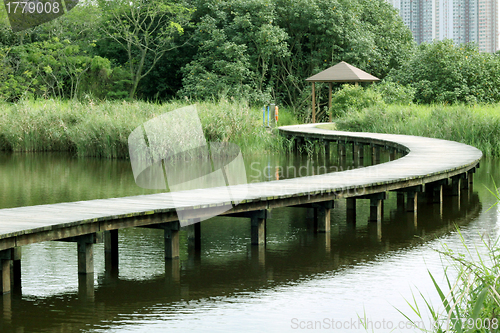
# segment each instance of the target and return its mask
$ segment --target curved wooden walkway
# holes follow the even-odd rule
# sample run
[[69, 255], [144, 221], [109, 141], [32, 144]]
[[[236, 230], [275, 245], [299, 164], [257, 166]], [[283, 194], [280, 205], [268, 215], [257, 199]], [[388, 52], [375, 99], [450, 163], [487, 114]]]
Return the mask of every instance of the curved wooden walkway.
[[[178, 228], [213, 215], [214, 207], [229, 209], [222, 214], [252, 218], [252, 243], [265, 243], [265, 222], [267, 209], [286, 206], [309, 206], [318, 209], [323, 231], [329, 231], [329, 215], [333, 200], [341, 198], [367, 198], [373, 200], [376, 214], [386, 191], [395, 190], [409, 192], [417, 205], [414, 193], [438, 189], [438, 195], [442, 195], [442, 185], [450, 179], [460, 188], [460, 179], [470, 179], [483, 154], [478, 149], [461, 143], [415, 136], [331, 131], [314, 127], [315, 124], [280, 127], [281, 134], [297, 139], [320, 140], [326, 143], [335, 142], [341, 147], [349, 142], [358, 146], [369, 145], [376, 149], [383, 147], [407, 153], [404, 157], [382, 164], [340, 172], [292, 179], [232, 186], [177, 192], [175, 202], [169, 193], [14, 208], [0, 210], [0, 257], [3, 261], [4, 292], [10, 290], [6, 284], [8, 266], [7, 262], [18, 259], [15, 249], [21, 246], [42, 241], [59, 240], [77, 241], [79, 245], [79, 273], [93, 272], [91, 244], [96, 242], [98, 232], [105, 231], [115, 231], [121, 228], [141, 226], [157, 227], [165, 230], [166, 246], [166, 257], [178, 257]], [[176, 209], [184, 210], [190, 219], [189, 223], [178, 223]], [[113, 234], [110, 247], [117, 247], [117, 234]], [[229, 188], [233, 201], [222, 199]], [[240, 202], [233, 207], [234, 202]]]

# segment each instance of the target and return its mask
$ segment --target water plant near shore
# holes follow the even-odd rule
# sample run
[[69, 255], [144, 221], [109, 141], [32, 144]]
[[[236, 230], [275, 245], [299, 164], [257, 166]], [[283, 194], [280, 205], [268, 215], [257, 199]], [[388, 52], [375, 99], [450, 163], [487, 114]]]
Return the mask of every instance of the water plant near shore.
[[[487, 237], [482, 237], [483, 246], [487, 253], [486, 257], [479, 248], [475, 246], [474, 251], [465, 243], [464, 238], [457, 227], [458, 232], [465, 254], [454, 250], [443, 244], [443, 250], [436, 250], [449, 262], [450, 266], [445, 268], [444, 274], [446, 281], [446, 287], [440, 286], [433, 275], [429, 272], [430, 277], [441, 300], [441, 308], [436, 308], [420, 293], [431, 316], [432, 326], [427, 328], [418, 324], [426, 322], [414, 296], [413, 302], [407, 301], [409, 306], [419, 319], [418, 321], [412, 319], [398, 308], [400, 313], [422, 331], [427, 332], [500, 332], [500, 283], [499, 279], [500, 269], [500, 238], [493, 241]], [[449, 268], [453, 268], [457, 277], [453, 282], [448, 273]]]
[[336, 129], [341, 130], [413, 135], [444, 139], [460, 142], [474, 146], [482, 151], [485, 155], [494, 156], [500, 156], [500, 104], [492, 104], [471, 106], [463, 105], [443, 105], [426, 106], [422, 105], [392, 105], [370, 108], [348, 113], [336, 120]]
[[[89, 156], [109, 158], [128, 158], [128, 135], [138, 126], [159, 115], [188, 105], [187, 101], [173, 101], [163, 104], [140, 102], [104, 102], [96, 103], [91, 100], [85, 102], [48, 100], [25, 100], [15, 104], [0, 103], [0, 150], [21, 151], [71, 151], [80, 156]], [[252, 153], [282, 149], [283, 139], [274, 132], [266, 129], [262, 126], [262, 114], [259, 109], [250, 107], [245, 101], [233, 101], [222, 100], [215, 102], [205, 102], [197, 103], [197, 108], [207, 141], [234, 142], [246, 153]], [[283, 112], [282, 123], [295, 123], [294, 118]]]
[[[399, 309], [397, 310], [416, 327], [425, 332], [496, 332], [500, 331], [500, 236], [493, 240], [488, 236], [481, 236], [482, 243], [479, 247], [475, 245], [473, 251], [466, 242], [457, 225], [456, 230], [462, 246], [462, 251], [452, 250], [444, 243], [441, 249], [435, 249], [449, 265], [444, 267], [444, 276], [446, 280], [445, 287], [440, 286], [433, 275], [429, 272], [430, 277], [441, 301], [441, 310], [435, 307], [420, 293], [431, 316], [432, 326], [427, 328], [418, 324], [424, 323], [423, 314], [419, 308], [417, 301], [413, 296], [413, 302], [406, 302], [419, 319], [418, 323]], [[488, 209], [498, 208], [497, 206], [500, 202], [500, 191], [493, 179], [494, 190], [487, 190], [496, 198], [496, 202]], [[453, 282], [448, 272], [451, 267], [456, 278]], [[450, 291], [445, 293], [445, 289]]]

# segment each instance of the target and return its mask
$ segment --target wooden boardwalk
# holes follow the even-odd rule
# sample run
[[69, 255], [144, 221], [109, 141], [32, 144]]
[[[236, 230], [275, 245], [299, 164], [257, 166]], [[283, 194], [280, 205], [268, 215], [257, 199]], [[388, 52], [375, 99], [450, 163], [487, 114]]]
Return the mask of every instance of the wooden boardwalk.
[[[92, 262], [88, 262], [92, 244], [97, 240], [96, 234], [103, 231], [114, 231], [121, 228], [141, 226], [159, 227], [165, 230], [166, 246], [166, 257], [176, 257], [176, 238], [180, 227], [213, 215], [214, 209], [227, 210], [222, 214], [252, 218], [252, 243], [265, 243], [265, 222], [267, 210], [277, 207], [290, 206], [309, 206], [319, 209], [319, 215], [323, 216], [322, 231], [329, 231], [329, 215], [333, 200], [341, 198], [372, 198], [375, 216], [386, 191], [398, 190], [408, 193], [408, 202], [413, 198], [416, 207], [416, 193], [433, 191], [442, 196], [442, 185], [449, 180], [459, 188], [472, 179], [472, 174], [483, 154], [478, 149], [461, 143], [414, 136], [366, 133], [341, 132], [316, 128], [313, 124], [280, 127], [281, 134], [300, 140], [319, 140], [325, 143], [336, 142], [340, 148], [349, 143], [359, 147], [369, 145], [375, 151], [382, 148], [404, 152], [405, 156], [390, 162], [352, 170], [278, 181], [245, 184], [233, 186], [176, 192], [174, 198], [168, 193], [14, 208], [0, 209], [0, 257], [3, 261], [4, 292], [10, 290], [7, 285], [7, 263], [17, 258], [14, 249], [32, 243], [61, 239], [79, 242], [80, 273], [93, 273]], [[187, 223], [178, 223], [176, 209], [185, 211], [189, 219]], [[226, 199], [228, 189], [231, 193], [232, 201]], [[116, 248], [117, 234], [113, 234], [115, 241]]]

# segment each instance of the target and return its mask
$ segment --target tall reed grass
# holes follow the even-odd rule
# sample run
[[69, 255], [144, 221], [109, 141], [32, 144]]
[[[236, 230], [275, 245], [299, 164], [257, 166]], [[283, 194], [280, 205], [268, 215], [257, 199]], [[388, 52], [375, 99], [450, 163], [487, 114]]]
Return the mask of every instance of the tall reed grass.
[[[457, 226], [458, 233], [463, 247], [461, 252], [452, 250], [443, 244], [443, 250], [437, 250], [449, 264], [444, 271], [446, 282], [444, 287], [439, 285], [433, 275], [429, 272], [430, 277], [441, 300], [441, 306], [437, 307], [433, 305], [421, 294], [434, 324], [430, 327], [425, 328], [415, 325], [425, 332], [500, 332], [500, 239], [493, 240], [483, 236], [483, 246], [485, 251], [476, 247], [472, 249], [466, 243]], [[412, 303], [407, 301], [413, 311], [419, 318], [419, 322], [424, 322], [423, 312], [419, 308], [414, 296]], [[458, 277], [452, 281], [448, 273], [451, 268]], [[399, 310], [404, 317], [416, 324], [408, 315]]]
[[478, 105], [474, 106], [458, 105], [451, 106], [447, 105], [433, 105], [429, 106], [419, 105], [391, 105], [351, 112], [336, 120], [336, 128], [342, 130], [414, 135], [446, 139], [464, 143], [474, 146], [483, 151], [484, 155], [495, 156], [500, 156], [500, 103], [491, 105]]
[[[472, 247], [466, 244], [458, 226], [456, 226], [457, 233], [461, 242], [461, 251], [450, 249], [446, 243], [442, 244], [442, 249], [436, 249], [445, 261], [443, 264], [446, 283], [444, 287], [437, 282], [433, 275], [429, 272], [430, 277], [441, 300], [441, 305], [437, 308], [421, 294], [434, 325], [427, 328], [419, 326], [405, 313], [398, 309], [400, 313], [422, 331], [439, 333], [444, 332], [500, 332], [500, 238], [493, 239], [488, 236], [481, 236], [482, 244]], [[414, 295], [412, 302], [406, 302], [419, 319], [420, 323], [424, 322], [423, 313], [420, 309]], [[500, 203], [500, 190], [493, 181], [494, 189], [486, 189], [496, 198], [496, 202], [488, 209], [500, 209], [496, 206]], [[450, 279], [449, 270], [457, 277], [453, 280]]]
[[[24, 100], [14, 104], [0, 103], [0, 150], [21, 151], [71, 151], [80, 156], [91, 156], [107, 158], [128, 158], [128, 135], [138, 126], [159, 115], [188, 105], [187, 101], [173, 101], [163, 104], [140, 102], [103, 102], [95, 103], [91, 100], [84, 102], [69, 100], [65, 101], [47, 100]], [[284, 140], [275, 133], [262, 127], [262, 111], [257, 108], [251, 108], [245, 101], [233, 101], [221, 100], [216, 102], [205, 102], [197, 103], [197, 108], [207, 141], [231, 142], [237, 144], [245, 153], [252, 153], [279, 150], [283, 147]], [[297, 123], [287, 115], [284, 120], [290, 123]]]

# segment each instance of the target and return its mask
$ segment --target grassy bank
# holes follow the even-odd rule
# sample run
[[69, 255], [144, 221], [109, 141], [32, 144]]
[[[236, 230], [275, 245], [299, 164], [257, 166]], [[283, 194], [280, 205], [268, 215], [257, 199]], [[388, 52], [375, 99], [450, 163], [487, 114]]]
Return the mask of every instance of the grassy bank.
[[500, 103], [491, 105], [472, 106], [458, 105], [454, 106], [436, 105], [429, 106], [415, 105], [404, 106], [396, 105], [390, 105], [382, 107], [377, 107], [360, 111], [349, 112], [336, 120], [336, 126], [338, 130], [371, 132], [414, 135], [451, 140], [468, 144], [474, 146], [483, 151], [484, 155], [495, 156], [500, 156]]
[[[0, 150], [15, 151], [71, 151], [80, 156], [90, 156], [110, 158], [128, 158], [128, 135], [138, 126], [159, 115], [188, 105], [186, 102], [174, 101], [162, 105], [142, 102], [104, 102], [98, 103], [70, 101], [38, 100], [26, 100], [15, 104], [0, 103]], [[220, 101], [215, 103], [205, 102], [197, 103], [197, 109], [207, 141], [226, 141], [236, 143], [246, 154], [280, 149], [283, 143], [282, 139], [274, 133], [267, 131], [262, 125], [262, 109], [249, 107], [245, 102]], [[285, 112], [280, 112], [281, 124], [294, 123], [295, 119]]]

